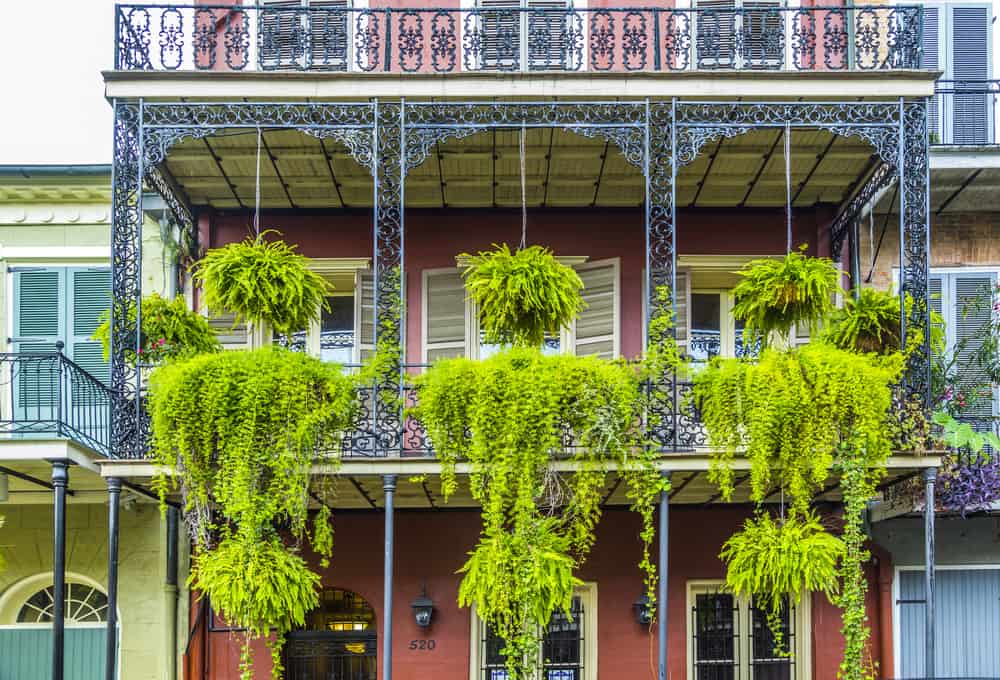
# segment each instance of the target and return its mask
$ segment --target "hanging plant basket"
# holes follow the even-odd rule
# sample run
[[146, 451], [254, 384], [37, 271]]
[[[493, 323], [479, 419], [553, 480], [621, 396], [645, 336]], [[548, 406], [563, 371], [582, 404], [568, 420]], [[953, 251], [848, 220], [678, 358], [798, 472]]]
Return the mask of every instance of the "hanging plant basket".
[[464, 272], [466, 290], [478, 308], [480, 325], [487, 343], [520, 346], [540, 347], [547, 335], [558, 335], [561, 329], [570, 325], [584, 306], [580, 293], [584, 283], [572, 268], [558, 262], [550, 250], [539, 246], [532, 246], [512, 253], [506, 244], [494, 245], [494, 250], [467, 257], [469, 262]]
[[[891, 291], [881, 291], [870, 288], [862, 288], [855, 299], [852, 295], [846, 299], [843, 308], [835, 311], [831, 317], [830, 324], [825, 336], [828, 341], [842, 349], [864, 353], [888, 354], [906, 349], [909, 343], [920, 343], [923, 337], [922, 329], [910, 326], [906, 343], [901, 342], [900, 331], [901, 308], [899, 295]], [[944, 319], [932, 309], [931, 313], [931, 345], [937, 351], [944, 351]], [[905, 314], [909, 320], [913, 305], [913, 297], [906, 295]]]
[[817, 517], [811, 514], [776, 521], [765, 511], [746, 521], [742, 530], [727, 540], [720, 555], [727, 567], [726, 588], [736, 595], [752, 599], [754, 605], [767, 613], [770, 628], [776, 643], [776, 652], [785, 653], [781, 622], [781, 615], [786, 606], [794, 606], [800, 602], [804, 592], [809, 591], [822, 593], [832, 600], [838, 591], [838, 563], [845, 553], [844, 542], [824, 530]]
[[[140, 345], [138, 353], [132, 348], [126, 349], [125, 358], [130, 363], [156, 364], [166, 360], [221, 350], [221, 345], [205, 317], [188, 309], [184, 298], [178, 295], [172, 302], [154, 293], [141, 300], [141, 318]], [[110, 358], [111, 333], [110, 312], [104, 312], [100, 324], [93, 334], [93, 338], [101, 342], [105, 360]], [[135, 322], [136, 314], [135, 305], [129, 307], [129, 318], [131, 323]]]
[[270, 241], [265, 238], [270, 233], [279, 233], [272, 230], [263, 232], [256, 237], [209, 251], [203, 259], [196, 264], [195, 277], [202, 285], [209, 311], [234, 313], [239, 321], [246, 320], [256, 324], [266, 324], [277, 333], [286, 334], [307, 328], [311, 321], [317, 320], [331, 286], [317, 273], [309, 269], [309, 259], [295, 252], [295, 248], [280, 240]]
[[749, 262], [739, 273], [743, 278], [733, 290], [735, 301], [732, 316], [745, 322], [745, 332], [749, 338], [760, 334], [766, 341], [768, 335], [774, 332], [787, 337], [792, 327], [797, 324], [805, 324], [813, 331], [827, 318], [834, 308], [834, 296], [839, 291], [838, 278], [841, 274], [829, 258], [810, 257], [801, 252], [792, 252], [781, 259], [760, 259]]

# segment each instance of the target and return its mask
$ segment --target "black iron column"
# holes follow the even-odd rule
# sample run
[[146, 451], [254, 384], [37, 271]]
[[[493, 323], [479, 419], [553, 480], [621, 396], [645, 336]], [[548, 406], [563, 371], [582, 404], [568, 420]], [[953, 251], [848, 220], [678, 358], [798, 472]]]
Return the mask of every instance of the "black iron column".
[[119, 513], [119, 503], [122, 486], [120, 478], [111, 477], [106, 480], [109, 495], [108, 518], [108, 582], [107, 586], [108, 608], [106, 631], [106, 667], [105, 676], [106, 680], [116, 680], [117, 640], [118, 563]]
[[52, 680], [64, 680], [64, 638], [65, 616], [65, 529], [66, 494], [68, 483], [68, 461], [58, 460], [52, 462], [52, 483], [54, 495], [54, 543], [53, 576], [52, 643]]
[[[402, 105], [376, 102], [374, 137], [375, 150], [374, 175], [374, 216], [375, 224], [374, 257], [376, 336], [377, 349], [398, 348], [401, 360], [405, 352], [404, 276], [403, 272], [404, 258], [402, 140]], [[379, 378], [374, 409], [376, 455], [387, 455], [391, 452], [398, 452], [402, 441], [399, 399], [401, 378], [398, 361], [386, 367], [386, 373]]]
[[928, 680], [932, 680], [936, 677], [935, 658], [935, 505], [935, 488], [937, 473], [937, 468], [929, 468], [924, 471], [925, 489], [925, 507], [924, 512], [925, 534], [925, 668], [924, 676]]
[[392, 680], [393, 583], [394, 543], [394, 497], [397, 479], [395, 475], [384, 475], [383, 480], [383, 488], [385, 497], [384, 536], [385, 544], [383, 585], [384, 589], [383, 610], [383, 663], [384, 669], [381, 677], [385, 680]]
[[[666, 680], [668, 671], [668, 586], [669, 566], [668, 562], [669, 530], [669, 491], [661, 491], [659, 501], [658, 563], [657, 623], [658, 627], [658, 680]], [[669, 473], [664, 473], [665, 478], [669, 480]]]

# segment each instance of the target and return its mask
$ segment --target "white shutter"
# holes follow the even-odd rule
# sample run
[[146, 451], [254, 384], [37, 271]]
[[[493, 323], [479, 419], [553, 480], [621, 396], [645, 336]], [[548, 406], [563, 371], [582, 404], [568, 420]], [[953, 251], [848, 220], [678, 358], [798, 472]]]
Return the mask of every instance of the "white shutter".
[[375, 331], [374, 276], [371, 270], [358, 270], [356, 274], [355, 289], [355, 312], [354, 316], [355, 330], [355, 362], [359, 363], [367, 359], [375, 351]]
[[[941, 47], [940, 34], [942, 8], [925, 4], [923, 10], [921, 69], [936, 70], [940, 68], [941, 58], [940, 51]], [[931, 98], [928, 113], [928, 129], [933, 141], [941, 142], [941, 113], [942, 97], [936, 96]]]
[[440, 358], [460, 357], [466, 355], [469, 322], [467, 315], [466, 292], [460, 270], [453, 268], [436, 270], [427, 270], [423, 271], [422, 302], [422, 311], [423, 339], [422, 354], [424, 362], [430, 362]]
[[737, 67], [736, 43], [737, 19], [734, 0], [698, 0], [697, 7], [699, 11], [695, 13], [696, 29], [696, 63], [698, 69], [728, 69]]
[[235, 314], [231, 313], [219, 313], [211, 312], [208, 316], [208, 324], [216, 334], [219, 341], [223, 348], [227, 350], [236, 350], [249, 349], [251, 344], [248, 329], [248, 325], [244, 320], [237, 324]]
[[607, 359], [618, 357], [620, 353], [620, 284], [619, 261], [615, 259], [595, 262], [577, 266], [576, 269], [584, 285], [581, 296], [586, 305], [585, 309], [579, 314], [574, 324], [573, 343], [574, 353], [579, 356], [595, 355]]
[[944, 333], [948, 333], [948, 326], [947, 319], [944, 314], [944, 282], [941, 276], [930, 276], [929, 279], [930, 308], [931, 312], [939, 315], [945, 322], [945, 327], [941, 329]]
[[520, 0], [479, 0], [479, 21], [481, 32], [481, 57], [479, 63], [482, 70], [520, 70], [522, 46]]
[[570, 63], [568, 51], [569, 45], [569, 30], [572, 19], [567, 0], [527, 0], [527, 33], [524, 38], [527, 48], [527, 66], [529, 70], [565, 70]]
[[260, 66], [262, 70], [299, 69], [306, 67], [305, 59], [308, 39], [308, 10], [304, 8], [299, 0], [266, 0], [258, 10], [258, 45]]
[[675, 300], [676, 314], [675, 319], [676, 337], [681, 353], [686, 354], [688, 347], [690, 323], [690, 277], [688, 272], [678, 271], [675, 276], [676, 282]]
[[[988, 303], [996, 280], [993, 274], [955, 274], [952, 281], [954, 290], [954, 331], [957, 374], [957, 383], [960, 388], [967, 392], [980, 384], [988, 381], [979, 368], [976, 359], [983, 346], [983, 330], [991, 322], [992, 306]], [[988, 396], [977, 399], [963, 414], [973, 419], [993, 417], [995, 411], [994, 399]]]
[[[951, 79], [955, 81], [952, 108], [952, 141], [956, 144], [983, 144], [987, 142], [988, 118], [988, 95], [982, 92], [990, 73], [989, 63], [990, 59], [989, 41], [991, 10], [990, 5], [972, 6], [950, 6], [951, 17]], [[974, 93], [960, 94], [962, 89], [980, 91]]]

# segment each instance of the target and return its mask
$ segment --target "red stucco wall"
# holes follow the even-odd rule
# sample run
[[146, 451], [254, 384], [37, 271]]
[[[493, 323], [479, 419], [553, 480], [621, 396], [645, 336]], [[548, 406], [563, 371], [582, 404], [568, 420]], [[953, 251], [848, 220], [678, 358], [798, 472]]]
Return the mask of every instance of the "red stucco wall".
[[[592, 260], [617, 257], [621, 259], [622, 331], [622, 353], [630, 358], [641, 353], [642, 323], [642, 278], [645, 265], [643, 211], [636, 209], [555, 209], [528, 211], [528, 242], [548, 246], [560, 255], [586, 255]], [[493, 243], [505, 241], [515, 246], [520, 237], [520, 212], [515, 210], [408, 210], [405, 217], [405, 268], [407, 280], [407, 353], [410, 361], [420, 361], [422, 270], [455, 266], [455, 255], [489, 248]], [[786, 247], [785, 216], [782, 210], [731, 209], [727, 210], [678, 210], [677, 245], [678, 254], [737, 255], [784, 254]], [[333, 213], [264, 213], [261, 218], [262, 227], [278, 229], [288, 242], [298, 244], [300, 252], [311, 257], [373, 257], [372, 212], [362, 210]], [[809, 243], [813, 252], [829, 255], [828, 225], [833, 213], [827, 208], [796, 211], [793, 221], [794, 243]], [[203, 245], [207, 235], [211, 247], [242, 239], [249, 233], [250, 216], [245, 213], [224, 213], [199, 221]]]
[[[476, 541], [480, 521], [476, 512], [397, 512], [394, 612], [394, 677], [398, 680], [469, 680], [470, 613], [455, 605], [459, 578], [455, 573]], [[655, 678], [656, 634], [636, 624], [631, 605], [641, 592], [641, 577], [637, 567], [639, 550], [637, 517], [625, 510], [608, 510], [598, 530], [592, 554], [578, 575], [585, 580], [598, 583], [598, 673], [600, 680], [642, 680]], [[717, 557], [723, 541], [737, 529], [750, 510], [743, 506], [703, 508], [675, 506], [670, 514], [669, 611], [669, 678], [680, 680], [687, 677], [687, 581], [723, 578], [724, 571]], [[331, 568], [322, 571], [324, 584], [353, 590], [364, 596], [375, 609], [381, 638], [383, 615], [382, 565], [383, 515], [377, 512], [354, 512], [335, 515], [336, 548]], [[839, 612], [821, 597], [813, 598], [813, 680], [835, 680], [841, 652]], [[220, 680], [237, 677], [237, 641], [228, 633], [210, 634], [209, 677]], [[424, 584], [436, 607], [432, 628], [422, 632], [414, 623], [409, 602], [419, 595]], [[879, 641], [878, 590], [871, 572], [870, 613], [876, 661]], [[409, 642], [426, 637], [437, 641], [434, 651], [410, 651]], [[266, 653], [258, 655], [262, 673], [267, 667]]]

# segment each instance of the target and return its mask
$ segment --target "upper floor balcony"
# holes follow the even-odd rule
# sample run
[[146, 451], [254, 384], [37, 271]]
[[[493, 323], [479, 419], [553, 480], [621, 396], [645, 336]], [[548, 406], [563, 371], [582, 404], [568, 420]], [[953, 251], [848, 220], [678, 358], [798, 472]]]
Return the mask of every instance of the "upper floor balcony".
[[115, 12], [115, 69], [119, 71], [366, 73], [423, 74], [541, 72], [570, 73], [674, 73], [716, 71], [773, 72], [876, 72], [923, 69], [923, 10], [920, 6], [888, 5], [797, 7], [778, 0], [733, 1], [702, 0], [684, 8], [669, 0], [651, 5], [614, 7], [563, 0], [452, 0], [435, 7], [405, 2], [354, 0], [272, 0], [253, 4], [117, 4]]

